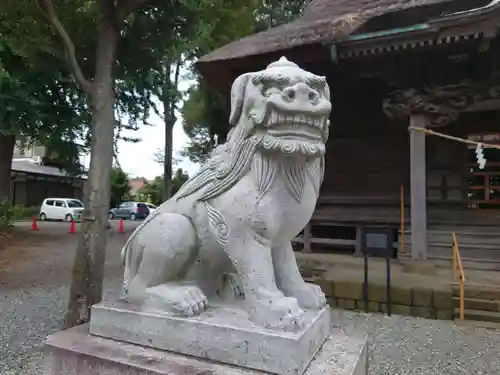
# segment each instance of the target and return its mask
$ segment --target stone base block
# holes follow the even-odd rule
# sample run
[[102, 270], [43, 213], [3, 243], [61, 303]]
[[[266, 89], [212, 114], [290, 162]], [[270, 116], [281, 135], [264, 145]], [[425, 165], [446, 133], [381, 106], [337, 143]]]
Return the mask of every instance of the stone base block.
[[199, 316], [191, 318], [177, 316], [164, 312], [159, 312], [122, 302], [106, 302], [92, 307], [90, 334], [114, 340], [121, 341], [229, 364], [284, 375], [299, 375], [303, 373], [330, 333], [330, 310], [326, 308], [318, 312], [306, 312], [305, 320], [308, 324], [305, 329], [296, 333], [265, 329], [250, 321], [247, 313], [240, 303], [218, 305], [214, 302], [210, 308]]
[[[88, 333], [88, 324], [50, 335], [46, 341], [45, 352], [44, 375], [169, 375], [262, 375], [262, 372], [182, 355], [94, 336]], [[304, 375], [368, 375], [368, 358], [366, 337], [360, 336], [348, 336], [341, 330], [337, 328], [332, 330], [329, 337], [306, 370]]]

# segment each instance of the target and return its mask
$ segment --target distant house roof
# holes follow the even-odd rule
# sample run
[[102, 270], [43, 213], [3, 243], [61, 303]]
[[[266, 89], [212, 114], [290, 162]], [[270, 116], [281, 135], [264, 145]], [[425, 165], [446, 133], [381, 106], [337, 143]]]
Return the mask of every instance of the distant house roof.
[[37, 163], [30, 159], [26, 158], [27, 159], [13, 159], [11, 166], [11, 170], [19, 172], [29, 173], [34, 174], [46, 175], [58, 177], [70, 177], [63, 171], [58, 168], [54, 167], [41, 165]]
[[135, 178], [129, 180], [130, 191], [132, 195], [134, 195], [149, 182], [146, 180], [142, 178]]

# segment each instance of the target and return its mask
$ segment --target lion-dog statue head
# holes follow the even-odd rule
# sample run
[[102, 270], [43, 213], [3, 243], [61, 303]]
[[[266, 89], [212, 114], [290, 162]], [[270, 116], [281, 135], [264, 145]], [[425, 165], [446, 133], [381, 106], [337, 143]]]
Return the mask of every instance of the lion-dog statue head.
[[263, 149], [280, 151], [287, 154], [300, 153], [307, 156], [322, 156], [325, 152], [325, 144], [328, 137], [329, 125], [329, 116], [331, 109], [329, 88], [325, 78], [315, 75], [304, 70], [294, 63], [283, 57], [278, 61], [270, 64], [265, 70], [244, 74], [237, 78], [231, 88], [231, 112], [229, 121], [232, 126], [228, 139], [229, 143], [237, 142], [252, 137]]

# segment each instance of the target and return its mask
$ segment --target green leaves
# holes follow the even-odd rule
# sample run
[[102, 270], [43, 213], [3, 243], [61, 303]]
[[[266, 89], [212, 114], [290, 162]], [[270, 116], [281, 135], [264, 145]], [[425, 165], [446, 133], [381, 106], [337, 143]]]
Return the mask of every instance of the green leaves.
[[[14, 134], [28, 144], [37, 140], [54, 150], [55, 144], [63, 145], [62, 140], [69, 141], [79, 137], [80, 129], [87, 126], [89, 115], [84, 95], [77, 90], [67, 69], [65, 60], [50, 29], [36, 6], [29, 0], [12, 1], [8, 0], [0, 4], [0, 132], [7, 134]], [[57, 153], [65, 158], [78, 159], [78, 152], [66, 146], [59, 149]], [[67, 151], [72, 154], [64, 155]], [[79, 167], [78, 162], [74, 169]]]
[[[198, 40], [198, 49], [192, 53], [198, 56], [246, 35], [285, 23], [298, 16], [303, 9], [308, 0], [283, 1], [279, 0], [245, 0], [246, 7], [242, 6], [241, 0], [214, 0], [205, 17], [219, 20], [205, 27]], [[218, 135], [219, 142], [224, 140], [229, 128], [228, 120], [229, 104], [219, 93], [209, 87], [202, 78], [198, 76], [198, 83], [189, 90], [182, 109], [184, 130], [191, 140], [182, 153], [194, 162], [203, 162], [214, 143], [214, 135]]]
[[127, 173], [125, 173], [121, 168], [115, 167], [112, 169], [111, 180], [111, 194], [110, 207], [116, 207], [125, 200], [129, 198], [130, 194], [129, 178]]
[[[142, 188], [138, 191], [138, 195], [142, 196], [153, 204], [158, 205], [162, 203], [163, 189], [163, 176], [157, 176], [154, 180], [150, 181]], [[172, 178], [172, 194], [175, 194], [180, 188], [189, 178], [189, 176], [182, 168], [177, 169]]]
[[187, 98], [182, 109], [183, 121], [184, 130], [190, 139], [189, 143], [182, 152], [183, 156], [187, 156], [192, 162], [203, 162], [210, 151], [214, 142], [213, 135], [216, 134], [220, 136], [226, 134], [228, 130], [227, 118], [229, 109], [226, 102], [220, 93], [209, 87], [205, 81], [200, 78], [199, 83], [188, 90]]

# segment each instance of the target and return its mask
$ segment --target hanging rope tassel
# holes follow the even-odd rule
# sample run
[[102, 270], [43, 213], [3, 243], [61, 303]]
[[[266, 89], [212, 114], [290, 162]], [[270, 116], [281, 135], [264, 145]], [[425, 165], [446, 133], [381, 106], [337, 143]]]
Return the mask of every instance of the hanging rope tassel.
[[484, 169], [486, 162], [486, 160], [483, 153], [483, 147], [481, 143], [478, 143], [475, 151], [476, 155], [476, 159], [481, 170]]

